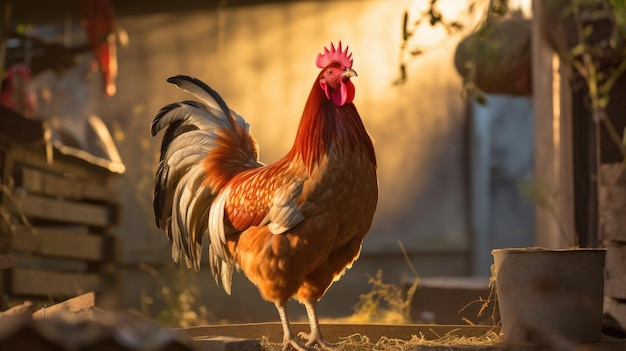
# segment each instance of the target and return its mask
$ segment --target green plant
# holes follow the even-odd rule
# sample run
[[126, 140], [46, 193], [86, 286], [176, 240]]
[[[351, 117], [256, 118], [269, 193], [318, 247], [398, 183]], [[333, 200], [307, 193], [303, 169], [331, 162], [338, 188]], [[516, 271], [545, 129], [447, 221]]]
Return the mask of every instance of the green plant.
[[[418, 12], [417, 16], [411, 16], [410, 11], [411, 6], [403, 11], [402, 34], [399, 59], [399, 77], [394, 81], [394, 85], [404, 84], [408, 80], [407, 66], [409, 62], [443, 45], [451, 39], [465, 32], [468, 22], [463, 19], [446, 17], [440, 7], [442, 0], [430, 0], [426, 9]], [[492, 28], [486, 24], [490, 19], [502, 17], [511, 12], [508, 0], [475, 0], [469, 1], [463, 17], [472, 18], [481, 11], [485, 11], [483, 16], [477, 22], [470, 31], [475, 32], [477, 38], [483, 38], [491, 34]], [[476, 63], [468, 60], [465, 64], [468, 73], [462, 75], [463, 81], [463, 93], [471, 99], [483, 105], [487, 103], [486, 97], [476, 83]], [[448, 36], [441, 42], [431, 46], [423, 46], [416, 40], [419, 27], [425, 23], [433, 27], [443, 28]], [[417, 3], [412, 4], [416, 8]]]
[[[599, 8], [595, 7], [596, 3], [588, 0], [571, 0], [570, 5], [565, 8], [564, 15], [571, 14], [576, 31], [578, 42], [569, 52], [560, 53], [565, 60], [571, 62], [578, 73], [584, 80], [587, 88], [587, 93], [594, 122], [599, 123], [605, 128], [611, 140], [622, 155], [622, 163], [626, 166], [626, 130], [619, 132], [608, 117], [606, 110], [609, 103], [610, 93], [615, 83], [622, 75], [626, 69], [626, 47], [624, 41], [626, 37], [626, 30], [624, 26], [626, 18], [626, 0], [611, 0]], [[597, 16], [597, 12], [607, 13], [615, 22], [611, 36], [595, 41], [589, 40], [594, 33], [595, 29], [592, 24], [585, 24], [588, 19]], [[599, 58], [606, 55], [605, 51], [613, 51], [620, 55], [621, 63], [615, 67], [604, 67], [599, 62]]]
[[[156, 281], [157, 286], [157, 294], [154, 290], [143, 288], [141, 294], [141, 312], [147, 316], [152, 317], [151, 307], [156, 304], [158, 312], [154, 318], [157, 322], [174, 327], [186, 328], [201, 325], [206, 325], [215, 320], [206, 306], [198, 302], [201, 293], [197, 283], [194, 279], [194, 273], [187, 270], [179, 270], [173, 271], [167, 270], [165, 275], [163, 271], [147, 264], [140, 264], [140, 269], [146, 272]], [[170, 276], [174, 276], [174, 280], [166, 280]]]
[[406, 82], [407, 78], [406, 66], [409, 58], [414, 58], [422, 55], [432, 48], [427, 48], [423, 46], [412, 43], [413, 38], [415, 37], [416, 29], [423, 23], [427, 22], [432, 26], [440, 26], [444, 28], [449, 35], [455, 34], [463, 29], [463, 24], [459, 21], [453, 20], [451, 21], [444, 17], [438, 6], [438, 0], [431, 0], [428, 7], [418, 15], [417, 19], [411, 20], [409, 10], [406, 8], [403, 14], [402, 35], [402, 40], [400, 50], [399, 76], [393, 84], [402, 84]]

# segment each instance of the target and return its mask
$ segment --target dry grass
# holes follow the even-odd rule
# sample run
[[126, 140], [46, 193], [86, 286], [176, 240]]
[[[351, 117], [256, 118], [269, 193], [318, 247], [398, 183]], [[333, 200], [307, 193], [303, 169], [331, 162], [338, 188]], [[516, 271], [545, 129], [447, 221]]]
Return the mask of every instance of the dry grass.
[[[412, 285], [406, 291], [396, 284], [387, 283], [383, 282], [383, 273], [379, 270], [375, 277], [369, 277], [369, 282], [371, 289], [368, 293], [362, 294], [355, 308], [354, 314], [346, 318], [330, 320], [324, 322], [335, 322], [354, 324], [376, 323], [383, 324], [404, 324], [412, 322], [408, 313], [413, 296], [419, 285], [419, 278], [415, 269], [409, 260], [402, 243], [398, 242], [407, 262], [416, 276]], [[453, 330], [444, 335], [437, 335], [432, 329], [431, 332], [436, 336], [427, 338], [421, 334], [412, 336], [411, 340], [404, 340], [395, 338], [383, 337], [376, 341], [371, 340], [368, 336], [357, 333], [341, 339], [337, 346], [336, 351], [364, 351], [368, 350], [393, 351], [415, 350], [422, 346], [487, 346], [496, 344], [502, 339], [496, 328], [483, 335], [475, 337], [470, 337], [455, 335], [457, 330]], [[487, 312], [489, 305], [493, 306], [495, 292], [492, 277], [491, 286], [491, 295], [485, 300], [476, 301], [472, 303], [481, 303], [480, 314]], [[270, 342], [268, 337], [261, 338], [261, 344], [264, 351], [282, 351], [282, 344]]]
[[398, 324], [410, 323], [409, 308], [413, 295], [420, 281], [416, 279], [409, 289], [405, 292], [398, 284], [385, 283], [383, 280], [383, 274], [380, 269], [374, 278], [370, 276], [368, 281], [372, 288], [369, 292], [361, 295], [352, 315], [341, 320], [342, 323], [360, 324], [367, 323]]
[[[484, 335], [477, 337], [466, 337], [449, 334], [433, 339], [427, 339], [422, 335], [415, 335], [409, 340], [405, 340], [382, 337], [377, 341], [370, 340], [367, 336], [359, 334], [354, 334], [341, 339], [337, 346], [336, 351], [364, 351], [368, 350], [389, 351], [395, 351], [414, 350], [420, 346], [483, 346], [494, 345], [500, 341], [500, 335], [493, 331], [490, 331]], [[282, 351], [282, 344], [269, 342], [268, 338], [262, 338], [261, 343], [263, 351]]]
[[[360, 300], [355, 307], [355, 313], [347, 318], [328, 320], [323, 322], [335, 322], [354, 324], [376, 323], [381, 324], [402, 324], [411, 323], [408, 313], [413, 296], [419, 285], [419, 280], [417, 276], [413, 284], [405, 291], [398, 285], [383, 282], [383, 271], [378, 271], [375, 277], [369, 277], [369, 282], [372, 287], [371, 291], [360, 296]], [[336, 351], [364, 351], [368, 350], [391, 351], [415, 350], [422, 346], [486, 346], [493, 345], [499, 342], [501, 338], [496, 328], [482, 335], [475, 337], [469, 337], [456, 335], [458, 330], [452, 330], [444, 335], [437, 335], [432, 329], [431, 332], [436, 336], [427, 338], [421, 334], [412, 336], [411, 340], [404, 340], [395, 338], [383, 337], [376, 341], [371, 340], [368, 336], [357, 333], [341, 339], [337, 346]], [[282, 344], [270, 342], [268, 337], [261, 338], [261, 344], [264, 351], [282, 351]], [[487, 300], [475, 301], [482, 304], [481, 313], [485, 312], [493, 301], [490, 295]]]
[[416, 269], [411, 262], [402, 241], [397, 242], [409, 267], [415, 276], [412, 285], [405, 291], [399, 284], [384, 283], [382, 270], [378, 270], [375, 277], [369, 276], [368, 282], [371, 286], [371, 290], [367, 293], [359, 295], [359, 301], [354, 308], [354, 313], [350, 316], [341, 320], [342, 323], [362, 324], [367, 323], [392, 324], [403, 324], [412, 322], [409, 313], [410, 306], [411, 302], [420, 282]]

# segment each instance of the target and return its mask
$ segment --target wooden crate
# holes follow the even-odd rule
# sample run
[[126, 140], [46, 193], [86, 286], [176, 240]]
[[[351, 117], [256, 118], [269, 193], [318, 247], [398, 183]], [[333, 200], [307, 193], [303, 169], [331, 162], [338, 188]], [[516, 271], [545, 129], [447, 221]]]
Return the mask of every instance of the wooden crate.
[[114, 284], [114, 268], [116, 253], [116, 241], [110, 230], [119, 222], [120, 203], [115, 179], [125, 168], [121, 165], [47, 139], [48, 131], [44, 122], [24, 119], [0, 108], [0, 176], [2, 187], [0, 195], [0, 253], [15, 258], [15, 266], [5, 270], [0, 285], [3, 293], [11, 299], [27, 298], [57, 301]]
[[603, 246], [607, 248], [606, 263], [607, 278], [605, 282], [605, 300], [604, 311], [619, 322], [622, 328], [626, 328], [626, 174], [622, 163], [601, 164], [599, 171], [598, 181], [598, 200], [599, 234]]
[[601, 241], [619, 242], [626, 246], [626, 173], [622, 163], [613, 163], [609, 164], [602, 164], [599, 173], [598, 196], [599, 235]]
[[604, 243], [607, 248], [606, 266], [607, 274], [607, 278], [605, 281], [605, 294], [604, 313], [609, 315], [617, 321], [622, 329], [626, 329], [626, 244]]
[[626, 245], [622, 245], [614, 243], [609, 243], [605, 242], [605, 246], [607, 247], [606, 268], [608, 276], [605, 283], [605, 295], [612, 298], [622, 300], [622, 301], [626, 300]]

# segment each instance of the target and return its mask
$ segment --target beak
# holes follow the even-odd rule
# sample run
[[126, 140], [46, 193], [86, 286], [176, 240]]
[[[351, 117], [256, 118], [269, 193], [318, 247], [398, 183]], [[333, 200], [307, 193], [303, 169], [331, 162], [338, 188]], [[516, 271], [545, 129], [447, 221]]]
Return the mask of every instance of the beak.
[[358, 76], [356, 72], [352, 69], [351, 68], [347, 68], [341, 73], [342, 78], [347, 78], [354, 77]]

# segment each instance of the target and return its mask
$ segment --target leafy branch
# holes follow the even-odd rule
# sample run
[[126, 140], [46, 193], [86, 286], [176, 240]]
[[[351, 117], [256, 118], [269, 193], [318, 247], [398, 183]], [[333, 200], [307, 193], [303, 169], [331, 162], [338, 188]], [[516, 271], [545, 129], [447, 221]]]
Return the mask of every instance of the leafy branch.
[[[419, 11], [416, 19], [411, 19], [409, 8], [404, 10], [402, 25], [402, 40], [400, 48], [399, 71], [398, 77], [394, 82], [394, 86], [403, 84], [408, 80], [407, 63], [445, 44], [451, 37], [463, 33], [466, 25], [459, 19], [446, 18], [440, 8], [441, 0], [430, 0], [425, 10]], [[490, 35], [493, 29], [487, 25], [490, 20], [502, 17], [510, 13], [509, 0], [474, 0], [469, 2], [465, 12], [467, 18], [472, 18], [477, 11], [486, 7], [486, 12], [472, 31], [482, 39]], [[476, 83], [477, 77], [477, 66], [475, 62], [469, 61], [464, 63], [463, 84], [463, 94], [483, 105], [487, 103], [485, 96]], [[442, 28], [448, 36], [440, 42], [428, 47], [416, 43], [417, 32], [421, 25], [428, 25], [433, 28]]]
[[588, 40], [595, 30], [591, 24], [584, 25], [583, 18], [583, 9], [581, 5], [587, 5], [588, 1], [584, 0], [572, 0], [569, 10], [573, 18], [579, 43], [570, 50], [569, 55], [573, 66], [586, 83], [594, 122], [600, 122], [607, 132], [611, 140], [622, 155], [622, 162], [626, 167], [626, 130], [620, 134], [608, 116], [606, 112], [610, 97], [610, 93], [614, 85], [626, 70], [626, 59], [622, 59], [621, 63], [615, 68], [609, 70], [608, 75], [599, 68], [600, 66], [594, 58], [594, 54], [600, 49], [610, 48], [614, 50], [618, 49], [617, 44], [626, 33], [621, 25], [625, 24], [626, 0], [611, 0], [609, 4], [613, 7], [608, 9], [614, 19], [615, 23], [612, 37], [608, 39], [608, 45], [604, 43], [594, 43]]
[[[394, 82], [395, 85], [404, 84], [407, 79], [407, 74], [406, 69], [407, 61], [406, 57], [408, 56], [413, 58], [422, 55], [431, 49], [423, 46], [413, 44], [413, 40], [415, 36], [418, 27], [427, 22], [431, 27], [435, 27], [439, 26], [443, 27], [448, 35], [452, 35], [461, 32], [464, 28], [463, 24], [459, 21], [445, 19], [438, 5], [439, 0], [431, 0], [427, 8], [419, 13], [417, 19], [411, 20], [408, 7], [403, 13], [402, 30], [402, 41], [400, 49], [400, 59], [399, 70], [400, 76]], [[474, 7], [474, 3], [469, 8], [471, 12]]]

